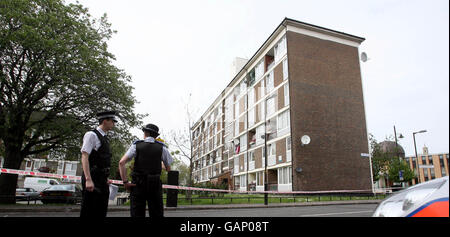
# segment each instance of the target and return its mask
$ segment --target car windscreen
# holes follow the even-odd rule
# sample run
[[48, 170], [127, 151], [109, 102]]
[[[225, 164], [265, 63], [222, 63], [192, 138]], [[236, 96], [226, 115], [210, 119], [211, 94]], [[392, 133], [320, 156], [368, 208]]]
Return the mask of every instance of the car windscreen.
[[74, 185], [54, 185], [56, 186], [52, 186], [45, 190], [52, 190], [67, 191], [72, 191], [74, 189], [73, 186]]

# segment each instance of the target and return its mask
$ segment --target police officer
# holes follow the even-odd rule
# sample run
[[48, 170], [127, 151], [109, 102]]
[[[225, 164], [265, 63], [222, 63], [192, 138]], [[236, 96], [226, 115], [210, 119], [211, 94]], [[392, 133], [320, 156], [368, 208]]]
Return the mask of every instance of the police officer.
[[99, 126], [95, 129], [86, 133], [83, 139], [83, 145], [81, 149], [82, 157], [82, 164], [83, 172], [81, 182], [82, 180], [82, 202], [81, 206], [80, 217], [97, 217], [102, 218], [106, 217], [109, 195], [109, 183], [108, 178], [112, 155], [106, 133], [112, 129], [117, 121], [115, 111], [107, 111], [96, 114], [99, 122]]
[[[163, 163], [167, 171], [170, 171], [170, 164], [174, 161], [164, 144], [156, 140], [155, 140], [159, 135], [159, 128], [153, 124], [148, 124], [142, 128], [144, 135], [144, 140], [139, 140], [133, 143], [129, 149], [119, 162], [119, 169], [122, 180], [126, 189], [130, 191], [131, 189], [131, 203], [130, 212], [132, 217], [145, 217], [146, 204], [148, 204], [149, 214], [150, 217], [163, 217], [162, 184], [160, 178]], [[128, 182], [126, 171], [125, 164], [133, 159], [134, 157], [135, 159], [132, 177], [133, 184]]]

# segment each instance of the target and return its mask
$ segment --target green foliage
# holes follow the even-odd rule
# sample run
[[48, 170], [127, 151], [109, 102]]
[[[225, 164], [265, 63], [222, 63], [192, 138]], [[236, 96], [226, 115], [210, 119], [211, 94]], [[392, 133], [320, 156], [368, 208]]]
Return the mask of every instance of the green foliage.
[[[228, 185], [223, 183], [220, 184], [211, 182], [207, 182], [194, 184], [193, 187], [208, 189], [213, 189], [226, 190], [228, 189]], [[202, 191], [194, 191], [194, 194], [198, 194], [200, 198], [201, 197], [223, 197], [224, 193], [222, 192]]]
[[[392, 160], [389, 165], [388, 176], [389, 180], [390, 180], [397, 183], [403, 182], [407, 182], [415, 178], [415, 173], [411, 170], [409, 165], [404, 160], [396, 159], [392, 159]], [[403, 179], [401, 180], [400, 181], [399, 172], [402, 171], [402, 175]]]
[[372, 167], [373, 173], [373, 181], [378, 181], [380, 178], [380, 174], [384, 174], [387, 173], [388, 163], [390, 159], [390, 156], [382, 151], [380, 146], [379, 144], [373, 136], [372, 134], [369, 134], [369, 139], [371, 150]]
[[[79, 155], [82, 138], [85, 132], [94, 128], [99, 124], [94, 117], [97, 112], [107, 110], [117, 110], [121, 118], [111, 135], [111, 139], [127, 145], [133, 139], [129, 128], [141, 126], [141, 119], [146, 115], [134, 114], [133, 109], [137, 102], [132, 95], [133, 88], [129, 85], [131, 77], [122, 70], [113, 65], [114, 57], [108, 50], [107, 43], [114, 33], [105, 15], [99, 19], [92, 19], [86, 8], [79, 4], [65, 5], [63, 0], [1, 0], [0, 5], [0, 138], [7, 168], [18, 168], [23, 159], [30, 155], [51, 152], [54, 156], [63, 158], [67, 156], [76, 159]], [[3, 174], [0, 178], [0, 186], [6, 185], [2, 182]], [[12, 192], [14, 187], [8, 188], [8, 192]], [[0, 195], [6, 189], [0, 188]]]
[[112, 64], [114, 57], [107, 49], [106, 41], [110, 39], [113, 33], [105, 15], [99, 19], [91, 19], [87, 9], [77, 4], [64, 5], [61, 0], [29, 1], [17, 1], [5, 0], [0, 3], [0, 107], [0, 138], [4, 141], [6, 151], [10, 142], [21, 142], [21, 156], [62, 148], [66, 154], [67, 150], [79, 150], [82, 134], [98, 125], [94, 115], [101, 110], [117, 110], [120, 114], [121, 119], [111, 136], [125, 143], [131, 139], [130, 128], [140, 125], [140, 119], [143, 115], [133, 114], [133, 108], [136, 102], [132, 94], [132, 87], [128, 84], [132, 78]]
[[189, 166], [185, 164], [182, 160], [182, 156], [179, 150], [177, 150], [172, 152], [171, 153], [172, 158], [173, 156], [174, 161], [171, 166], [171, 169], [179, 171], [179, 185], [188, 185], [190, 172], [189, 170]]
[[[408, 164], [402, 159], [398, 157], [399, 152], [399, 148], [395, 147], [393, 152], [386, 152], [382, 150], [379, 144], [373, 136], [372, 134], [369, 134], [369, 138], [371, 150], [371, 154], [373, 174], [373, 181], [377, 181], [383, 176], [387, 176], [390, 181], [395, 182], [408, 182], [415, 178], [415, 174], [410, 168]], [[399, 173], [400, 169], [403, 173], [403, 180], [399, 180]]]

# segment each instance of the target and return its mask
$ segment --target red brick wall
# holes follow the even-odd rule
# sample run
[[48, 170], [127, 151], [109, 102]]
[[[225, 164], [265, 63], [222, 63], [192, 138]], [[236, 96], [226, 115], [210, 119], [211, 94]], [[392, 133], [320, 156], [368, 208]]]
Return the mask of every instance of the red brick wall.
[[[287, 32], [289, 80], [291, 115], [293, 178], [293, 190], [302, 190], [309, 191], [316, 190], [371, 189], [369, 159], [360, 157], [360, 153], [368, 153], [368, 145], [358, 52], [357, 48], [291, 32]], [[300, 146], [300, 137], [306, 134], [311, 137], [311, 143], [306, 146]], [[294, 172], [297, 167], [304, 169], [301, 173]]]

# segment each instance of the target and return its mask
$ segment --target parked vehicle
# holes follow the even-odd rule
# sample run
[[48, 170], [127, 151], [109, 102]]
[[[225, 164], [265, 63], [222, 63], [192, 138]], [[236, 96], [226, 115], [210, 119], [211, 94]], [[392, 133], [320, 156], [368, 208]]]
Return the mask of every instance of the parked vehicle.
[[32, 177], [26, 177], [24, 181], [24, 188], [32, 188], [38, 192], [40, 192], [47, 188], [51, 187], [53, 185], [57, 185], [61, 184], [55, 179], [44, 178]]
[[40, 195], [39, 192], [38, 192], [32, 188], [17, 188], [16, 191], [16, 200], [34, 200], [38, 199]]
[[81, 202], [82, 195], [81, 194], [81, 189], [78, 185], [74, 184], [65, 184], [61, 185], [56, 185], [52, 186], [47, 189], [43, 190], [40, 194], [40, 197], [43, 204], [52, 203], [71, 203], [75, 204], [79, 202]]
[[373, 215], [375, 217], [449, 217], [449, 176], [436, 179], [423, 183], [419, 184], [398, 192], [392, 195], [379, 204]]

